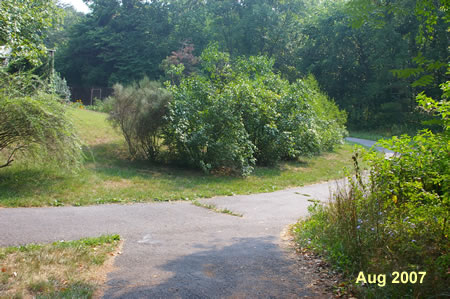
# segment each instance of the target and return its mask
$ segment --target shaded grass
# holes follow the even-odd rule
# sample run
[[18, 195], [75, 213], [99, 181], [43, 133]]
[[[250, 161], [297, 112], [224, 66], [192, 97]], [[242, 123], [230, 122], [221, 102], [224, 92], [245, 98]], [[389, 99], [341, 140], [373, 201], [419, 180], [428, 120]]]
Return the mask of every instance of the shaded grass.
[[120, 239], [119, 235], [108, 235], [95, 238], [88, 238], [75, 241], [63, 241], [45, 245], [38, 245], [34, 244], [17, 247], [0, 248], [0, 298], [20, 298], [24, 297], [47, 298], [91, 298], [106, 274], [103, 266], [107, 260], [113, 256], [118, 247]]
[[85, 153], [86, 157], [85, 168], [75, 175], [50, 168], [33, 167], [16, 164], [0, 172], [0, 206], [7, 207], [55, 206], [64, 205], [84, 205], [108, 203], [122, 203], [179, 200], [187, 200], [224, 195], [245, 194], [267, 192], [338, 178], [344, 176], [343, 168], [351, 165], [352, 146], [344, 145], [332, 152], [317, 157], [305, 158], [296, 162], [284, 162], [275, 167], [257, 167], [252, 175], [246, 178], [212, 175], [206, 175], [199, 171], [129, 160], [126, 146], [122, 136], [110, 126], [106, 119], [106, 114], [83, 110], [70, 110], [70, 112], [81, 138], [85, 143]]

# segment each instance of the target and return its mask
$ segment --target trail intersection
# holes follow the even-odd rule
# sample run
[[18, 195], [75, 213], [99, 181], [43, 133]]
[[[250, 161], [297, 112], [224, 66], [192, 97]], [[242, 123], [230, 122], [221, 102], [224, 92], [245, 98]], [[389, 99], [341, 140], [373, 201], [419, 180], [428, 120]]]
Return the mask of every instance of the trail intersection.
[[122, 253], [115, 260], [116, 271], [109, 273], [105, 298], [215, 298], [220, 297], [245, 298], [279, 298], [318, 297], [322, 296], [309, 288], [309, 280], [297, 264], [297, 258], [290, 249], [284, 246], [280, 234], [286, 226], [295, 222], [300, 217], [307, 215], [308, 199], [328, 200], [329, 190], [336, 183], [324, 183], [269, 193], [240, 196], [220, 197], [200, 200], [204, 203], [214, 204], [221, 208], [227, 208], [244, 216], [240, 217], [218, 213], [193, 205], [189, 202], [156, 203], [125, 205], [106, 205], [78, 207], [0, 209], [0, 226], [2, 230], [0, 237], [0, 246], [53, 242], [57, 240], [69, 240], [104, 234], [120, 234], [125, 241]]

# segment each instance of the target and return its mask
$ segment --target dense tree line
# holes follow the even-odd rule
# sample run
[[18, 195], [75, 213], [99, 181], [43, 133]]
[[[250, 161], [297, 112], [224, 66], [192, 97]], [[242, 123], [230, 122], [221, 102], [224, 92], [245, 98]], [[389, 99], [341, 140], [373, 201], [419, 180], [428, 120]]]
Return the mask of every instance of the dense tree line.
[[[193, 46], [193, 54], [198, 55], [211, 42], [217, 42], [221, 50], [229, 53], [234, 60], [238, 57], [263, 54], [275, 60], [274, 68], [292, 82], [312, 72], [321, 86], [349, 115], [349, 125], [358, 128], [372, 128], [380, 125], [405, 124], [412, 125], [419, 122], [414, 95], [424, 87], [411, 87], [411, 83], [418, 78], [401, 76], [393, 70], [410, 69], [413, 75], [424, 60], [446, 62], [448, 58], [448, 37], [446, 21], [448, 12], [444, 9], [439, 10], [440, 4], [429, 6], [435, 10], [430, 12], [435, 18], [429, 22], [422, 22], [420, 15], [414, 13], [418, 6], [427, 4], [426, 0], [386, 1], [371, 1], [361, 0], [343, 1], [275, 0], [170, 1], [166, 0], [145, 1], [135, 0], [89, 0], [91, 12], [80, 19], [78, 23], [68, 28], [68, 41], [58, 50], [56, 66], [72, 87], [111, 86], [115, 83], [129, 83], [147, 76], [153, 80], [160, 79], [164, 72], [163, 60], [187, 43]], [[423, 68], [429, 73], [426, 83], [430, 86], [428, 92], [434, 96], [439, 96], [438, 82], [442, 82], [445, 75], [445, 63]], [[428, 34], [435, 38], [420, 40], [421, 34]], [[371, 13], [369, 17], [360, 12]]]

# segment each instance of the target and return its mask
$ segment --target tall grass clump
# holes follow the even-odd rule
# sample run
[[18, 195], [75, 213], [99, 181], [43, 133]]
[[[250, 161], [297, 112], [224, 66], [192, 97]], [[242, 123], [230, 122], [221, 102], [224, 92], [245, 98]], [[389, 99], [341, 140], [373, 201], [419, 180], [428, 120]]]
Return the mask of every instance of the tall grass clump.
[[[438, 134], [424, 129], [413, 138], [405, 135], [381, 142], [380, 145], [396, 152], [395, 156], [389, 159], [372, 152], [363, 154], [363, 159], [369, 166], [368, 174], [364, 174], [359, 166], [359, 156], [354, 156], [355, 172], [347, 177], [348, 182], [335, 193], [329, 205], [324, 206], [316, 204], [310, 208], [311, 215], [309, 219], [299, 222], [295, 229], [298, 241], [301, 246], [310, 248], [324, 255], [338, 268], [348, 275], [354, 286], [354, 290], [362, 296], [370, 298], [377, 298], [381, 296], [419, 298], [448, 296], [450, 256], [449, 229], [448, 221], [450, 210], [449, 187], [450, 169], [449, 160], [449, 124], [448, 119], [450, 108], [447, 98], [448, 90], [448, 83], [443, 85], [444, 97], [440, 103], [422, 95], [418, 98], [421, 107], [435, 114], [443, 128]], [[383, 288], [375, 284], [356, 284], [356, 279], [361, 270], [366, 274], [383, 274], [387, 275], [386, 284]], [[426, 272], [423, 282], [392, 284], [396, 272]]]
[[38, 163], [43, 165], [61, 167], [72, 170], [77, 169], [81, 164], [82, 157], [81, 144], [74, 131], [72, 124], [65, 114], [66, 109], [57, 96], [45, 92], [45, 85], [36, 77], [27, 73], [17, 74], [11, 74], [1, 71], [0, 76], [2, 80], [0, 84], [0, 160], [0, 169], [9, 166], [17, 159], [22, 159], [24, 163]]

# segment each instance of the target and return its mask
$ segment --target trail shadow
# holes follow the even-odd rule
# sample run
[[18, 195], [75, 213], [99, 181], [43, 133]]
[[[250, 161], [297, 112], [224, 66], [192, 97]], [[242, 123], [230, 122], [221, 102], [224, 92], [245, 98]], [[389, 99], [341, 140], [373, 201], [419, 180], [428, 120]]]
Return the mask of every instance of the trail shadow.
[[[175, 162], [166, 163], [140, 160], [131, 160], [125, 148], [118, 148], [118, 145], [114, 143], [106, 143], [92, 146], [84, 151], [87, 158], [86, 165], [92, 166], [93, 171], [110, 176], [114, 176], [122, 178], [139, 177], [146, 178], [166, 176], [169, 179], [176, 177], [182, 179], [200, 178], [194, 183], [201, 185], [219, 181], [227, 182], [242, 181], [246, 179], [237, 175], [222, 174], [220, 173], [207, 174], [198, 169]], [[262, 178], [267, 178], [281, 176], [284, 172], [293, 167], [301, 169], [309, 167], [310, 163], [304, 160], [297, 160], [295, 161], [283, 161], [275, 165], [269, 166], [256, 166], [251, 176]]]
[[[112, 278], [108, 283], [109, 287], [105, 294], [105, 298], [221, 298], [225, 297], [238, 298], [295, 298], [312, 295], [306, 288], [307, 283], [293, 260], [288, 258], [277, 245], [272, 242], [273, 238], [245, 238], [236, 240], [234, 244], [223, 248], [210, 247], [203, 251], [171, 260], [158, 268], [163, 271], [172, 273], [173, 277], [164, 282], [152, 281], [152, 275], [157, 273], [148, 271], [144, 262], [139, 268], [133, 268], [134, 272], [148, 275], [141, 277], [147, 286], [131, 287], [132, 283], [141, 283], [136, 281], [126, 281], [120, 278], [120, 271], [113, 273]], [[205, 248], [202, 244], [197, 248]]]

